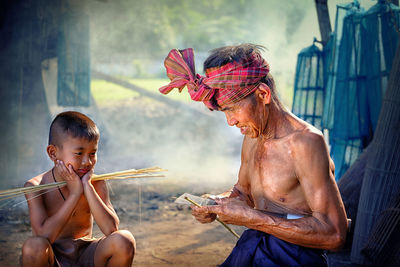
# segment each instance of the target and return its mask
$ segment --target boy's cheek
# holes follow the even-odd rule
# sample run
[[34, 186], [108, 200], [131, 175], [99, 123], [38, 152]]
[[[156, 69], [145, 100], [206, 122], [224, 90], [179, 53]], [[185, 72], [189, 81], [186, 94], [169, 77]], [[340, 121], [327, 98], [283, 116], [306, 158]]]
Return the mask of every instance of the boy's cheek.
[[67, 168], [69, 168], [69, 166], [72, 166], [73, 171], [76, 172], [77, 170], [77, 166], [75, 166], [75, 164], [73, 162], [67, 161], [65, 162], [64, 163]]

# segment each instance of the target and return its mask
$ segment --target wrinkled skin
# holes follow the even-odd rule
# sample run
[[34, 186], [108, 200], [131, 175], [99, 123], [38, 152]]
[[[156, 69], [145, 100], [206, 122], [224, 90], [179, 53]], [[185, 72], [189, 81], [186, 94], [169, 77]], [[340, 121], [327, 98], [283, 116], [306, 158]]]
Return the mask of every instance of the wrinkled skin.
[[[271, 234], [281, 239], [301, 246], [331, 250], [338, 250], [344, 243], [347, 231], [347, 219], [343, 204], [334, 177], [334, 165], [329, 155], [327, 146], [320, 131], [283, 109], [272, 100], [269, 88], [262, 83], [254, 94], [236, 103], [227, 106], [223, 106], [221, 110], [225, 113], [228, 125], [240, 128], [241, 133], [245, 135], [242, 146], [241, 165], [238, 180], [232, 190], [221, 195], [216, 206], [192, 207], [192, 214], [200, 223], [208, 223], [214, 221], [216, 217], [229, 224], [239, 225]], [[299, 219], [289, 220], [269, 214], [268, 212], [284, 214], [290, 213], [305, 216]]]

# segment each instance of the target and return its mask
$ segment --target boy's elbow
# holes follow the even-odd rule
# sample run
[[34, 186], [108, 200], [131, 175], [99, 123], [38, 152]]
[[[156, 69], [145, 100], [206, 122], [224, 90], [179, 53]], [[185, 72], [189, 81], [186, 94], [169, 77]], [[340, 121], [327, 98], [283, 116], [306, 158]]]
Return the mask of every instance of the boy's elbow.
[[108, 236], [117, 231], [119, 229], [113, 228], [111, 228], [106, 231], [104, 231], [104, 235], [107, 236]]
[[119, 220], [117, 219], [113, 225], [111, 229], [111, 231], [112, 233], [119, 230]]
[[115, 219], [117, 220], [113, 220], [115, 221], [111, 224], [110, 225], [107, 230], [106, 230], [104, 234], [107, 236], [119, 230], [119, 219]]
[[118, 231], [119, 225], [120, 222], [118, 216], [117, 218], [116, 216], [114, 225], [115, 231]]
[[43, 228], [39, 230], [33, 230], [33, 236], [40, 237], [48, 240], [50, 244], [53, 244], [56, 238], [54, 237], [56, 236], [52, 236], [51, 233], [50, 233]]

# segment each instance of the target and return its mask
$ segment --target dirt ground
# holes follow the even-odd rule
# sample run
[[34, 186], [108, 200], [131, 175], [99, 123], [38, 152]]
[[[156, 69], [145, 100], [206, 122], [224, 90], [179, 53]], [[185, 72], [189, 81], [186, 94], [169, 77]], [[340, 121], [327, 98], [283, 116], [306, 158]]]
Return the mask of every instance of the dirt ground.
[[[173, 204], [175, 197], [188, 190], [188, 187], [183, 187], [163, 181], [139, 182], [111, 182], [111, 199], [120, 219], [120, 229], [129, 229], [135, 237], [137, 242], [137, 253], [133, 261], [133, 266], [218, 266], [230, 253], [237, 239], [217, 222], [209, 224], [201, 224], [194, 220], [190, 213], [190, 207]], [[31, 234], [26, 204], [22, 203], [6, 209], [0, 209], [0, 266], [19, 266], [19, 259], [23, 242]], [[94, 236], [99, 238], [102, 234], [95, 225]], [[244, 229], [233, 225], [234, 230], [240, 234]], [[18, 198], [15, 202], [16, 204], [24, 199]]]

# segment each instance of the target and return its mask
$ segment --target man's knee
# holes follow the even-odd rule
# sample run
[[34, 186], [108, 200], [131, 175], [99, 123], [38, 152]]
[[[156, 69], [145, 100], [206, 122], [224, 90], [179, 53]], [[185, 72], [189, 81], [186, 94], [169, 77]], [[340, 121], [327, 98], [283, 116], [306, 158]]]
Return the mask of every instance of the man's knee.
[[113, 248], [119, 253], [123, 254], [124, 255], [132, 255], [132, 257], [135, 253], [136, 248], [136, 244], [135, 240], [133, 236], [130, 231], [124, 230], [119, 230], [113, 233], [108, 237], [113, 244]]
[[22, 249], [22, 258], [29, 258], [31, 259], [36, 258], [48, 257], [51, 250], [51, 245], [46, 238], [40, 237], [29, 237], [24, 243]]

